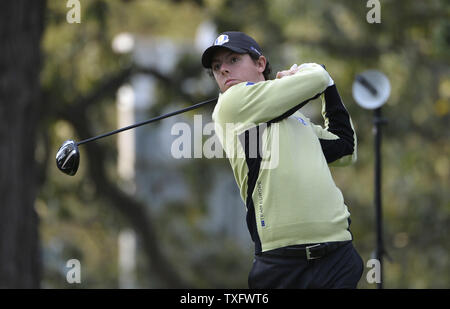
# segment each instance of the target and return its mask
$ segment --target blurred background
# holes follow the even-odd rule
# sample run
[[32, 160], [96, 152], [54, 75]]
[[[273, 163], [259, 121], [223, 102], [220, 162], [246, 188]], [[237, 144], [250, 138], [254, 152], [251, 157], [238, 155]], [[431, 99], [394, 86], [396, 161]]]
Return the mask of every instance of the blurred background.
[[[450, 4], [445, 0], [416, 1], [380, 0], [380, 23], [368, 23], [369, 1], [233, 0], [82, 0], [78, 1], [46, 0], [0, 2], [0, 288], [246, 288], [254, 250], [245, 223], [245, 209], [227, 159], [192, 158], [175, 159], [170, 152], [177, 137], [172, 130], [175, 123], [186, 123], [193, 138], [207, 139], [212, 136], [195, 134], [194, 115], [201, 115], [202, 127], [211, 121], [211, 106], [81, 146], [80, 168], [74, 178], [63, 174], [55, 166], [55, 153], [66, 139], [80, 140], [218, 96], [218, 88], [199, 63], [202, 51], [213, 42], [218, 33], [229, 30], [244, 31], [259, 41], [275, 72], [289, 68], [293, 63], [314, 62], [325, 64], [334, 80], [351, 115], [358, 137], [358, 162], [352, 166], [331, 169], [351, 214], [354, 243], [365, 262], [372, 258], [375, 248], [373, 113], [359, 107], [352, 97], [352, 84], [357, 74], [368, 69], [379, 69], [390, 79], [391, 95], [382, 112], [388, 123], [383, 128], [383, 172], [382, 193], [385, 245], [389, 258], [384, 260], [384, 287], [389, 288], [450, 288], [449, 238], [450, 220], [449, 176], [450, 172], [449, 116], [450, 112]], [[80, 283], [69, 283], [67, 278], [71, 258], [80, 261]], [[307, 104], [302, 111], [320, 124], [320, 101]], [[377, 286], [366, 280], [367, 266], [358, 287], [371, 289]]]

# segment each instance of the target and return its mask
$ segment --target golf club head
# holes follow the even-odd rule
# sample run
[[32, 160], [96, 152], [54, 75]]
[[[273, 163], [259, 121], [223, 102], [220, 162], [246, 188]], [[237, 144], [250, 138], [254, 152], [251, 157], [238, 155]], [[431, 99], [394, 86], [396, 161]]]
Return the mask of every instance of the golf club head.
[[76, 143], [72, 140], [66, 140], [59, 149], [56, 155], [56, 162], [57, 166], [62, 172], [71, 176], [75, 175], [77, 171], [79, 164], [80, 156], [78, 148]]

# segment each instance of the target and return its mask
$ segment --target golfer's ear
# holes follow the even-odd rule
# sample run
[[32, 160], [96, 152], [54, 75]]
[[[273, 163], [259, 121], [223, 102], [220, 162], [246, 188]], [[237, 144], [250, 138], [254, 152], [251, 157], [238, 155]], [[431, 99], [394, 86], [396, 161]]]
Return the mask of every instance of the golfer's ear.
[[264, 56], [260, 56], [257, 63], [258, 63], [258, 71], [261, 73], [263, 73], [265, 69], [267, 61], [265, 57]]

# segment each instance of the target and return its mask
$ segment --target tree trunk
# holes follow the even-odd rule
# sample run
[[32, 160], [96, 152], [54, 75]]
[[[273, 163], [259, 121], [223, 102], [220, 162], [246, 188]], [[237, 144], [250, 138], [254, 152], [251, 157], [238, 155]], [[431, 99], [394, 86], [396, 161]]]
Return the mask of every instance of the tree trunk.
[[38, 218], [34, 209], [34, 205], [37, 188], [36, 179], [34, 150], [41, 94], [40, 89], [39, 77], [41, 57], [40, 50], [40, 44], [43, 27], [45, 0], [13, 0], [0, 2], [0, 288], [39, 288], [41, 273], [41, 266], [38, 231]]

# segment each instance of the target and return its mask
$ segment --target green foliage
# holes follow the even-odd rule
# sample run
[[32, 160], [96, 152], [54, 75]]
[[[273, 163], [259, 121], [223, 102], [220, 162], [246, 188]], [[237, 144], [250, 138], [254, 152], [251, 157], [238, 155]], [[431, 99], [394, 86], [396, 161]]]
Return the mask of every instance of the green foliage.
[[[45, 36], [42, 44], [44, 59], [41, 79], [46, 101], [41, 119], [42, 130], [49, 141], [48, 156], [37, 156], [43, 165], [49, 159], [45, 180], [35, 204], [41, 221], [41, 239], [45, 250], [43, 287], [73, 287], [65, 282], [65, 262], [71, 258], [82, 258], [82, 287], [118, 287], [117, 266], [117, 237], [120, 230], [131, 223], [111, 207], [85, 169], [87, 157], [82, 149], [83, 162], [76, 177], [70, 178], [58, 172], [53, 162], [53, 154], [62, 142], [68, 138], [81, 139], [87, 136], [75, 136], [74, 125], [63, 111], [69, 109], [87, 118], [93, 132], [103, 132], [116, 128], [114, 90], [88, 106], [76, 105], [109, 76], [131, 66], [131, 55], [116, 55], [111, 48], [111, 41], [117, 33], [128, 32], [141, 36], [168, 37], [178, 42], [194, 43], [197, 25], [208, 19], [216, 23], [219, 32], [229, 30], [242, 30], [255, 37], [269, 58], [275, 73], [295, 63], [311, 62], [324, 63], [332, 76], [351, 115], [358, 135], [358, 161], [353, 167], [332, 169], [335, 181], [342, 191], [352, 216], [352, 229], [356, 246], [365, 261], [369, 260], [375, 245], [373, 194], [373, 142], [371, 113], [358, 107], [351, 96], [352, 83], [356, 74], [364, 70], [375, 68], [388, 75], [392, 88], [391, 95], [382, 112], [389, 122], [383, 129], [383, 201], [385, 246], [392, 260], [385, 263], [385, 286], [391, 288], [448, 288], [450, 284], [449, 244], [450, 208], [449, 178], [450, 170], [449, 122], [450, 108], [449, 50], [450, 38], [449, 5], [447, 1], [381, 1], [381, 24], [367, 24], [365, 1], [307, 1], [279, 0], [249, 1], [227, 0], [183, 1], [81, 1], [81, 24], [67, 24], [65, 1], [49, 0], [48, 4]], [[231, 172], [224, 160], [194, 159], [191, 166], [183, 168], [193, 199], [166, 206], [155, 225], [162, 249], [177, 271], [194, 287], [245, 287], [252, 254], [241, 249], [229, 237], [211, 235], [200, 228], [200, 223], [207, 215], [206, 197], [211, 186], [212, 170]], [[187, 78], [201, 78], [204, 73], [200, 65], [200, 55], [187, 50], [174, 74], [168, 77], [173, 83], [159, 83], [157, 104], [152, 113], [177, 101], [187, 105], [204, 99], [200, 93], [183, 100], [177, 87]], [[138, 266], [140, 271], [139, 284], [145, 287], [159, 287], [159, 278], [142, 274], [151, 271], [146, 257], [140, 251]], [[112, 182], [118, 183], [115, 168], [115, 138], [100, 141], [111, 153], [104, 163]], [[314, 119], [318, 120], [319, 106], [316, 102], [309, 110]], [[367, 268], [359, 285], [363, 288], [375, 288], [365, 280]]]

